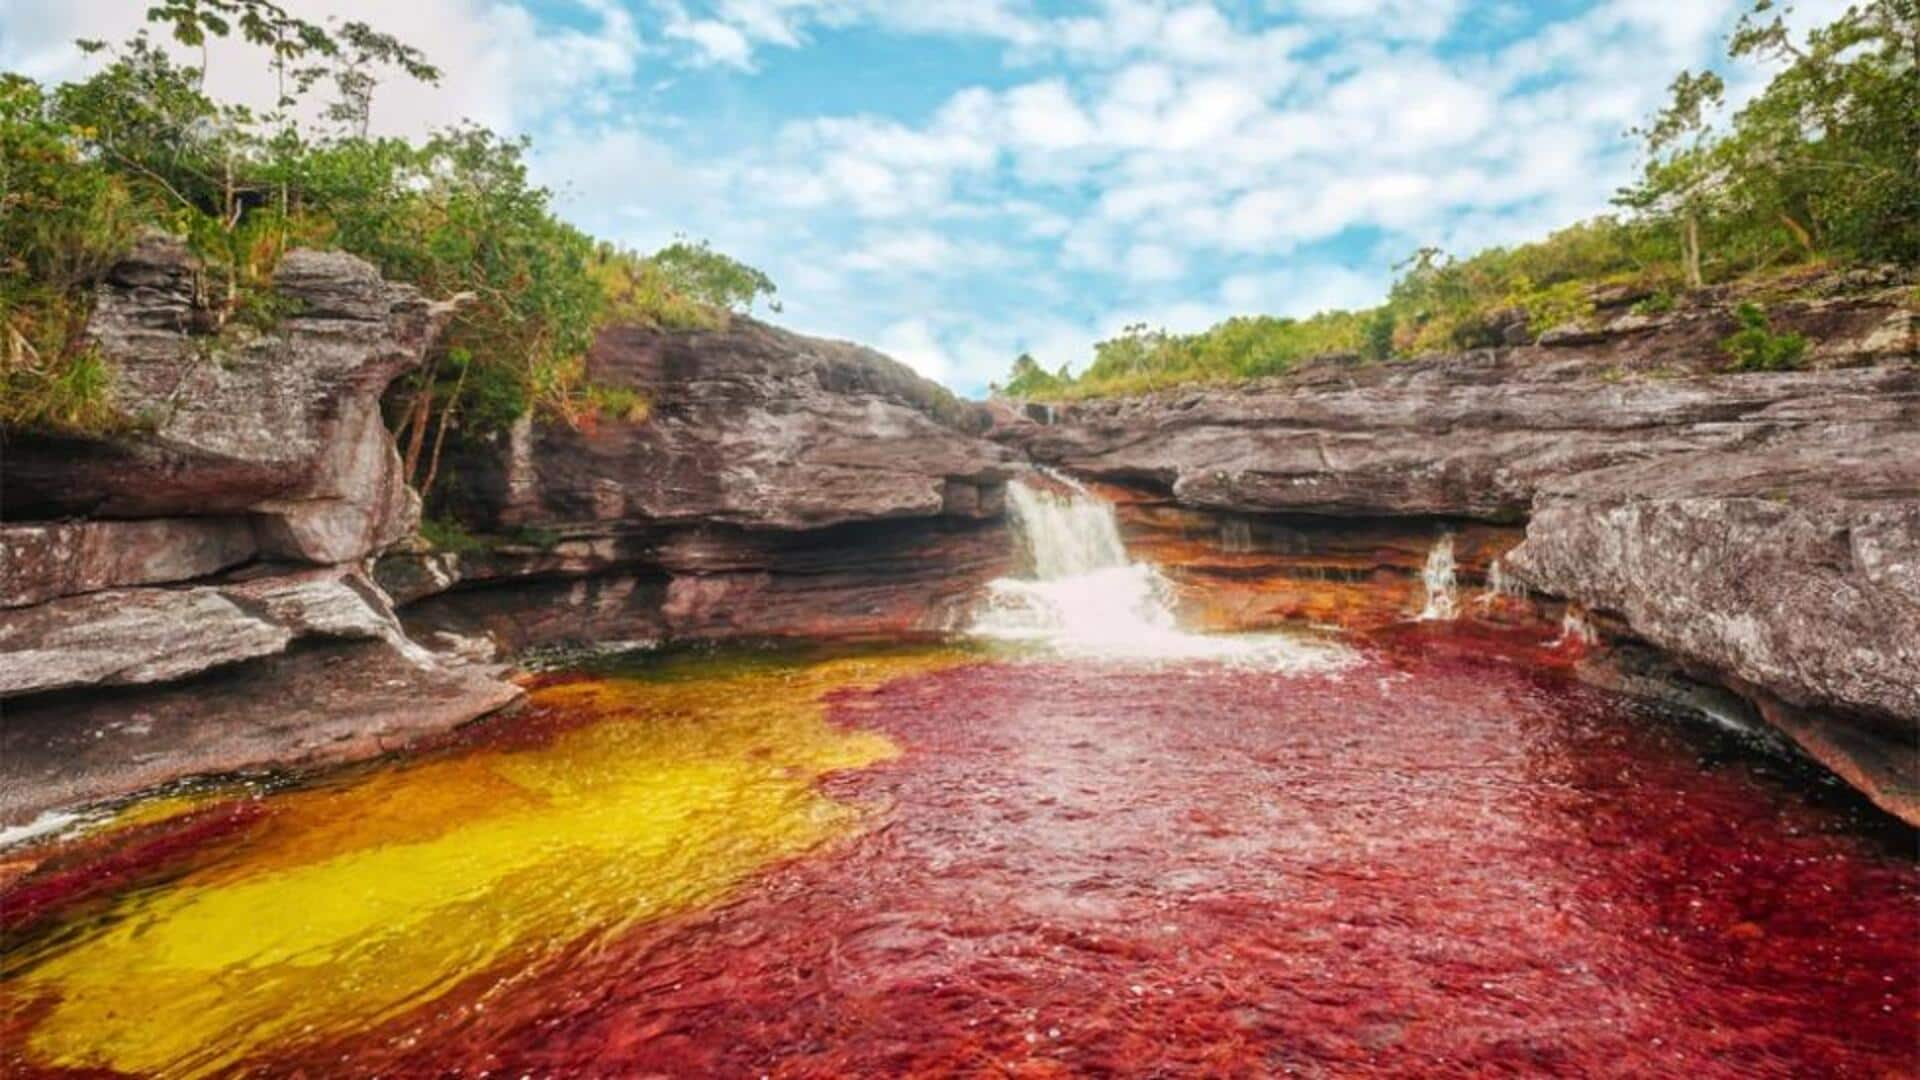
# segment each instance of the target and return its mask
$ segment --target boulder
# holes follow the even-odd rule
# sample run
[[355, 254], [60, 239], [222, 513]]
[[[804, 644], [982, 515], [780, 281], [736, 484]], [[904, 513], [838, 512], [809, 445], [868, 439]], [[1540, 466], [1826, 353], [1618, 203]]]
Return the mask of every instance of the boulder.
[[255, 661], [211, 670], [191, 679], [153, 686], [23, 698], [5, 704], [6, 723], [0, 726], [0, 824], [19, 824], [45, 811], [116, 798], [192, 776], [212, 774], [279, 774], [388, 753], [516, 703], [523, 692], [480, 667], [440, 664], [424, 667], [383, 640], [315, 639]]
[[1015, 461], [1004, 449], [979, 437], [989, 423], [986, 414], [879, 353], [856, 345], [798, 335], [745, 317], [734, 317], [723, 331], [681, 332], [618, 325], [603, 332], [589, 354], [587, 377], [594, 385], [632, 390], [647, 399], [650, 414], [641, 423], [609, 418], [576, 428], [528, 423], [461, 457], [452, 471], [462, 478], [465, 516], [497, 528], [595, 523], [604, 525], [723, 524], [793, 531], [882, 518], [998, 517], [1002, 486]]
[[507, 651], [560, 641], [812, 636], [848, 638], [932, 633], [950, 627], [966, 597], [1010, 562], [1011, 542], [1001, 525], [1005, 480], [1024, 465], [1015, 453], [982, 437], [989, 415], [871, 349], [792, 333], [737, 316], [722, 330], [681, 332], [620, 325], [603, 331], [589, 356], [587, 377], [594, 385], [635, 391], [649, 403], [645, 420], [602, 418], [576, 428], [523, 422], [507, 433], [453, 450], [444, 474], [454, 478], [449, 500], [465, 519], [492, 533], [475, 551], [396, 552], [381, 561], [377, 576], [405, 599], [408, 625], [423, 634], [486, 635]]
[[199, 772], [342, 760], [477, 717], [517, 698], [518, 689], [459, 658], [434, 656], [408, 639], [367, 567], [373, 555], [412, 535], [420, 512], [380, 413], [380, 397], [393, 377], [419, 362], [452, 308], [386, 282], [366, 262], [338, 253], [292, 251], [277, 268], [273, 326], [214, 329], [196, 298], [196, 267], [179, 241], [149, 236], [102, 283], [88, 331], [113, 372], [111, 394], [126, 427], [95, 439], [7, 431], [0, 465], [0, 692], [6, 715], [0, 750], [0, 821], [77, 801], [115, 796]]
[[1668, 652], [1761, 688], [1790, 705], [1904, 720], [1907, 732], [1920, 736], [1920, 428], [1863, 441], [1818, 440], [1743, 452], [1698, 454], [1566, 478], [1546, 489], [1528, 524], [1526, 541], [1507, 557], [1507, 566], [1527, 585], [1624, 618], [1635, 634]]

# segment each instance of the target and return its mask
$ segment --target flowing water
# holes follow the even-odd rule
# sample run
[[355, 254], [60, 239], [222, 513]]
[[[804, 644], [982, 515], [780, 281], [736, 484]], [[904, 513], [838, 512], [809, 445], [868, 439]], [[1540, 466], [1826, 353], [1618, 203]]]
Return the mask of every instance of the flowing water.
[[1795, 764], [1758, 753], [1736, 737], [1572, 682], [1552, 641], [1421, 620], [1347, 645], [1182, 634], [1152, 570], [1129, 562], [1110, 517], [1078, 491], [1016, 493], [1033, 572], [997, 586], [980, 619], [992, 647], [660, 653], [539, 678], [528, 711], [408, 755], [273, 790], [203, 787], [136, 802], [82, 835], [0, 852], [0, 1075], [667, 1076], [1911, 1076], [1920, 1011], [1920, 879], [1906, 831]]
[[1458, 616], [1456, 569], [1453, 535], [1442, 534], [1431, 549], [1423, 568], [1422, 579], [1426, 598], [1420, 618], [1427, 621], [1448, 621]]
[[992, 582], [969, 630], [976, 638], [1036, 646], [1053, 654], [1090, 660], [1173, 664], [1205, 662], [1297, 672], [1338, 667], [1350, 659], [1350, 652], [1331, 644], [1280, 634], [1207, 635], [1181, 630], [1173, 608], [1171, 586], [1153, 565], [1131, 560], [1121, 537], [1114, 508], [1067, 477], [1051, 476], [1055, 491], [1018, 481], [1008, 485], [1011, 514], [1031, 570], [1027, 575]]

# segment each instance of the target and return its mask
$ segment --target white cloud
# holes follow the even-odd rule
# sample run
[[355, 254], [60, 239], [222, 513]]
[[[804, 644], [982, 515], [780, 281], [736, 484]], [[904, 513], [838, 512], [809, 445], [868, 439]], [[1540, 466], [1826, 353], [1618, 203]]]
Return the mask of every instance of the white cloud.
[[[1296, 314], [1378, 302], [1390, 279], [1386, 258], [1432, 242], [1460, 252], [1523, 239], [1602, 210], [1631, 169], [1635, 151], [1621, 133], [1657, 106], [1674, 71], [1712, 60], [1741, 0], [1603, 0], [1541, 26], [1529, 5], [1427, 0], [1086, 0], [1062, 16], [1023, 0], [574, 0], [564, 21], [542, 16], [535, 0], [306, 0], [298, 13], [363, 18], [418, 43], [449, 72], [442, 88], [384, 87], [375, 115], [382, 130], [410, 134], [463, 117], [536, 135], [534, 167], [570, 217], [596, 232], [647, 249], [685, 231], [766, 269], [781, 283], [789, 320], [807, 330], [874, 340], [922, 370], [967, 389], [1003, 374], [1010, 357], [1027, 348], [1050, 364], [1083, 363], [1092, 343], [1136, 319], [1187, 330], [1236, 312]], [[918, 112], [878, 98], [867, 112], [813, 116], [803, 100], [756, 100], [774, 51], [826, 48], [840, 30], [877, 29], [918, 50], [961, 39], [999, 49], [1003, 63]], [[144, 8], [132, 0], [0, 0], [0, 65], [50, 78], [81, 71], [72, 36], [125, 36]], [[652, 89], [676, 65], [703, 67], [780, 125], [743, 124], [739, 138], [696, 107], [652, 108]], [[220, 64], [216, 91], [260, 94], [265, 76]], [[1803, 0], [1795, 19], [1830, 18], [1847, 0]], [[1757, 83], [1734, 79], [1735, 99]]]
[[[524, 129], [555, 110], [573, 111], [599, 87], [634, 76], [643, 44], [631, 14], [613, 0], [580, 0], [591, 28], [560, 27], [540, 20], [529, 8], [508, 0], [414, 0], [400, 5], [386, 0], [307, 0], [286, 5], [296, 16], [323, 23], [333, 19], [366, 21], [421, 49], [444, 73], [439, 85], [420, 84], [396, 75], [388, 76], [374, 97], [373, 124], [378, 134], [412, 135], [467, 119], [505, 130]], [[72, 43], [83, 36], [117, 43], [143, 28], [147, 4], [126, 0], [0, 0], [0, 67], [51, 81], [80, 77], [100, 62], [82, 55]], [[230, 40], [213, 42], [207, 88], [218, 97], [265, 106], [275, 100], [275, 79], [260, 51]]]
[[877, 342], [878, 348], [928, 378], [940, 381], [948, 380], [953, 374], [955, 365], [938, 339], [930, 323], [924, 318], [912, 318], [893, 323], [882, 330]]
[[1185, 259], [1177, 252], [1162, 245], [1147, 243], [1137, 245], [1130, 249], [1124, 262], [1124, 270], [1128, 277], [1138, 282], [1160, 282], [1176, 280], [1184, 275], [1186, 268]]
[[701, 20], [681, 18], [669, 22], [665, 30], [666, 37], [688, 42], [695, 46], [701, 62], [725, 65], [749, 71], [753, 65], [753, 44], [747, 35], [736, 26], [715, 20]]

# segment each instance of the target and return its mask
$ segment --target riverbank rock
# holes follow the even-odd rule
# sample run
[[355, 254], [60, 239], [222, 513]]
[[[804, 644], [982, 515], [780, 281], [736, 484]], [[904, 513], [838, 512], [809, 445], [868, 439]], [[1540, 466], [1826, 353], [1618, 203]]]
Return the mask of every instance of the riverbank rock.
[[[1912, 307], [1897, 296], [1814, 299], [1774, 308], [1775, 327], [1809, 334], [1811, 371], [1728, 373], [1717, 343], [1732, 323], [1725, 307], [1700, 306], [1665, 317], [1621, 313], [1585, 339], [1379, 365], [1321, 364], [1263, 383], [1049, 406], [995, 403], [995, 437], [1041, 462], [1133, 491], [1135, 532], [1198, 569], [1185, 577], [1262, 581], [1282, 599], [1230, 614], [1256, 622], [1276, 610], [1330, 611], [1314, 602], [1360, 535], [1381, 554], [1395, 546], [1378, 534], [1396, 520], [1410, 536], [1465, 535], [1488, 524], [1524, 527], [1524, 543], [1466, 572], [1495, 591], [1523, 588], [1588, 609], [1702, 674], [1737, 690], [1806, 749], [1898, 815], [1920, 823], [1920, 427], [1920, 356]], [[1188, 526], [1210, 552], [1184, 559], [1151, 517], [1174, 521], [1183, 510], [1242, 522], [1214, 540]], [[1328, 531], [1348, 538], [1333, 545], [1314, 538]]]
[[589, 354], [587, 378], [595, 386], [632, 392], [646, 403], [644, 420], [607, 416], [576, 427], [528, 422], [450, 454], [450, 505], [486, 534], [471, 551], [401, 553], [381, 561], [380, 578], [410, 602], [404, 616], [418, 628], [490, 636], [508, 650], [557, 641], [900, 636], [949, 629], [972, 591], [1004, 568], [1012, 549], [1001, 523], [1006, 478], [1020, 466], [1016, 455], [983, 437], [990, 416], [872, 349], [799, 335], [738, 315], [722, 330], [688, 332], [619, 325], [603, 332]]
[[141, 242], [101, 286], [88, 332], [113, 370], [112, 401], [129, 430], [99, 439], [54, 438], [22, 432], [9, 435], [1, 507], [8, 521], [72, 517], [117, 520], [244, 514], [252, 521], [259, 555], [324, 565], [364, 557], [412, 533], [419, 511], [379, 412], [380, 396], [393, 377], [416, 364], [453, 309], [426, 302], [410, 287], [388, 284], [367, 262], [340, 253], [293, 251], [275, 273], [275, 303], [284, 313], [267, 332], [232, 323], [216, 336], [203, 330], [194, 305], [195, 266], [182, 242], [154, 235]]
[[[339, 253], [292, 251], [276, 270], [272, 327], [214, 332], [196, 303], [196, 267], [181, 242], [155, 235], [142, 241], [101, 285], [88, 331], [115, 376], [110, 392], [125, 428], [93, 439], [5, 431], [0, 474], [0, 703], [5, 712], [0, 823], [78, 798], [104, 798], [204, 771], [272, 769], [473, 719], [518, 698], [519, 689], [463, 662], [436, 656], [409, 640], [368, 570], [372, 556], [414, 533], [419, 509], [380, 413], [380, 397], [392, 378], [420, 362], [451, 310], [383, 280], [370, 264]], [[335, 750], [303, 750], [316, 739]]]

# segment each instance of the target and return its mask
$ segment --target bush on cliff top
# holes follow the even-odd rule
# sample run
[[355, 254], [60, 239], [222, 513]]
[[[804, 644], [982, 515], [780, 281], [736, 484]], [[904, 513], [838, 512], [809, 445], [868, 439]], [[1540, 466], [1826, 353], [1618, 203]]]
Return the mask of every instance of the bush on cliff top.
[[585, 384], [584, 355], [598, 326], [615, 319], [675, 328], [715, 326], [775, 292], [766, 275], [699, 244], [680, 242], [647, 257], [598, 243], [553, 215], [550, 192], [529, 182], [524, 143], [467, 124], [416, 142], [367, 136], [380, 75], [435, 80], [439, 73], [415, 50], [362, 24], [314, 25], [262, 0], [165, 1], [148, 13], [188, 49], [234, 33], [258, 46], [283, 95], [268, 113], [215, 101], [203, 92], [205, 69], [183, 64], [145, 32], [116, 47], [81, 43], [108, 63], [90, 78], [51, 89], [14, 74], [0, 76], [0, 421], [6, 429], [100, 432], [114, 425], [108, 368], [83, 335], [93, 289], [142, 228], [158, 227], [184, 237], [202, 262], [199, 303], [214, 326], [233, 320], [269, 321], [271, 276], [283, 252], [295, 246], [334, 247], [359, 255], [434, 298], [465, 297], [439, 347], [401, 393], [395, 420], [414, 482], [429, 488], [449, 428], [500, 426], [530, 411], [573, 424], [608, 408], [623, 416], [644, 416], [644, 403]]

